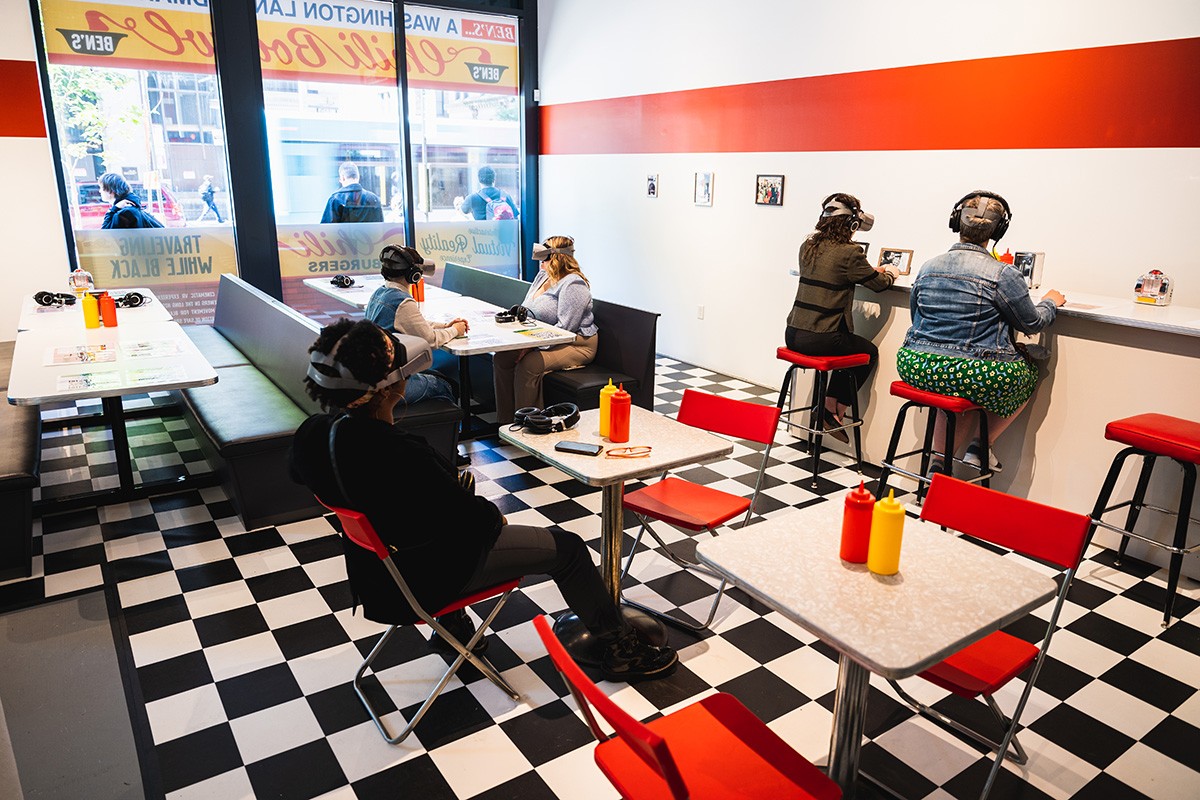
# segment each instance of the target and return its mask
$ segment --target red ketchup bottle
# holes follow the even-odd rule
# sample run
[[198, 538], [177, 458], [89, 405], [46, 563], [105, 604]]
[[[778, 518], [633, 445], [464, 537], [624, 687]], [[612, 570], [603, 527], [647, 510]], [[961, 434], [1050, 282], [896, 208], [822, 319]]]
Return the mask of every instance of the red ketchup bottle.
[[105, 291], [99, 298], [99, 310], [102, 321], [104, 327], [117, 327], [117, 312], [114, 298]]
[[868, 558], [868, 549], [871, 531], [873, 510], [875, 499], [860, 480], [860, 486], [847, 494], [845, 500], [840, 551], [840, 559], [852, 563], [865, 563]]
[[631, 395], [623, 389], [622, 383], [616, 392], [612, 394], [610, 402], [609, 427], [609, 441], [616, 443], [628, 442], [630, 433]]

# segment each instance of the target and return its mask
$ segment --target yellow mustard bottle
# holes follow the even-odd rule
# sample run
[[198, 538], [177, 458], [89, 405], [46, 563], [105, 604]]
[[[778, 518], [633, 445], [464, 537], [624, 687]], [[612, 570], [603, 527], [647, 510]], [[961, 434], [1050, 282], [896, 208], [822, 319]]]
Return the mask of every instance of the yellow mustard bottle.
[[93, 293], [88, 292], [83, 295], [81, 302], [84, 320], [86, 328], [96, 328], [100, 327], [101, 323], [98, 300]]
[[599, 435], [602, 437], [608, 437], [610, 432], [611, 410], [611, 400], [617, 389], [610, 378], [608, 384], [599, 391]]
[[870, 572], [882, 575], [891, 575], [899, 572], [900, 553], [905, 515], [903, 507], [894, 497], [894, 489], [889, 491], [887, 498], [876, 503], [874, 507], [868, 552], [867, 565]]

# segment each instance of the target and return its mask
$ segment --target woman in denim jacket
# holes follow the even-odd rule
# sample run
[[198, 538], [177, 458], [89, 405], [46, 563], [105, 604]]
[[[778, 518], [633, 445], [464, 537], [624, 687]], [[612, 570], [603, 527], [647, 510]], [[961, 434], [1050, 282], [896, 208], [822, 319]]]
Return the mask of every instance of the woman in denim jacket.
[[[951, 213], [950, 228], [960, 234], [960, 242], [922, 266], [909, 296], [912, 325], [897, 356], [898, 373], [905, 382], [922, 390], [969, 399], [987, 410], [989, 451], [1031, 398], [1038, 378], [1037, 368], [1015, 347], [1014, 329], [1030, 335], [1051, 325], [1065, 297], [1053, 289], [1034, 305], [1022, 276], [1014, 267], [998, 260], [986, 248], [987, 242], [1003, 237], [1012, 216], [1008, 205], [1000, 195], [978, 190], [961, 199]], [[938, 414], [934, 437], [934, 452], [945, 452], [945, 417]], [[981, 451], [977, 438], [968, 446], [964, 462], [979, 467]], [[957, 426], [955, 454], [973, 433], [971, 422]], [[944, 465], [936, 457], [930, 471], [944, 471]], [[991, 471], [999, 472], [1002, 465], [991, 455]]]
[[849, 441], [845, 431], [839, 430], [845, 410], [851, 405], [855, 388], [865, 385], [878, 359], [878, 350], [872, 342], [854, 334], [851, 311], [856, 285], [862, 285], [877, 292], [890, 288], [899, 271], [893, 266], [875, 268], [870, 265], [861, 247], [851, 240], [855, 232], [870, 230], [875, 217], [862, 211], [859, 201], [852, 195], [837, 192], [825, 199], [815, 230], [800, 247], [798, 288], [785, 333], [787, 349], [810, 356], [870, 355], [867, 365], [833, 373], [830, 377], [822, 426], [842, 442]]

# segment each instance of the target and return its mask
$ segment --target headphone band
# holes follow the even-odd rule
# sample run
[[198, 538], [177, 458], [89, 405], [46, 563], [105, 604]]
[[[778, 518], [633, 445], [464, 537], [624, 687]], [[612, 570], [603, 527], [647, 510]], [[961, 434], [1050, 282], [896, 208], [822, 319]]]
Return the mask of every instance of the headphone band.
[[532, 406], [519, 409], [514, 412], [514, 421], [509, 430], [517, 430], [523, 427], [534, 433], [541, 434], [564, 431], [574, 427], [579, 422], [580, 413], [577, 405], [567, 402], [552, 405], [542, 409]]
[[[977, 190], [969, 193], [961, 198], [955, 205], [950, 215], [949, 226], [953, 232], [957, 233], [961, 232], [962, 216], [968, 202], [977, 198], [986, 198], [998, 201], [1003, 209], [1001, 218], [995, 221], [995, 227], [991, 236], [992, 240], [997, 241], [1004, 236], [1011, 223], [1012, 211], [1006, 199], [997, 193], [985, 190]], [[978, 216], [985, 216], [985, 213]]]

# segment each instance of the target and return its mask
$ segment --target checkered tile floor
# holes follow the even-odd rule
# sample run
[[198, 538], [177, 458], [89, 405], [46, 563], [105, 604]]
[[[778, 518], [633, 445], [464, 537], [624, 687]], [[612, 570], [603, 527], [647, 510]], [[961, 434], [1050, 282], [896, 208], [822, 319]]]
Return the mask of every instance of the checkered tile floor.
[[[591, 739], [535, 637], [530, 618], [565, 607], [554, 585], [543, 579], [528, 579], [495, 623], [489, 655], [523, 696], [516, 704], [476, 673], [464, 668], [408, 741], [394, 748], [382, 742], [351, 689], [350, 678], [382, 628], [352, 614], [338, 540], [327, 518], [246, 532], [219, 488], [46, 517], [37, 523], [35, 579], [0, 586], [0, 609], [99, 586], [112, 594], [114, 636], [127, 657], [131, 716], [145, 746], [140, 758], [151, 797], [216, 798], [608, 798], [617, 796], [593, 765]], [[1200, 593], [1189, 580], [1176, 609], [1185, 617], [1164, 632], [1159, 625], [1165, 575], [1133, 561], [1114, 569], [1111, 554], [1094, 547], [1072, 591], [1049, 657], [1024, 718], [1023, 742], [1032, 755], [1026, 768], [1005, 767], [993, 798], [1195, 798], [1200, 795]], [[822, 763], [827, 751], [837, 667], [833, 650], [735, 589], [722, 602], [713, 632], [697, 637], [669, 631], [683, 662], [674, 677], [633, 687], [603, 684], [635, 716], [648, 718], [715, 689], [733, 693], [811, 760]], [[990, 765], [979, 751], [913, 715], [882, 681], [872, 679], [863, 768], [908, 798], [975, 798]], [[492, 438], [470, 443], [478, 491], [494, 499], [514, 523], [561, 525], [598, 548], [600, 495]], [[761, 509], [769, 516], [832, 498], [859, 481], [849, 458], [825, 456], [817, 490], [807, 488], [803, 444], [781, 433], [772, 456]], [[411, 715], [445, 659], [428, 649], [421, 629], [400, 630], [378, 662], [373, 694], [400, 716]], [[104, 486], [112, 477], [111, 443], [91, 430], [73, 428], [45, 434], [44, 494]], [[181, 418], [131, 423], [136, 469], [148, 478], [206, 467]], [[640, 555], [626, 591], [631, 597], [699, 616], [715, 590], [703, 579], [677, 573], [658, 553]], [[658, 361], [657, 409], [672, 413], [685, 387], [771, 401], [775, 392], [661, 357]], [[689, 479], [748, 494], [759, 455], [739, 443], [731, 459], [682, 472]], [[915, 679], [907, 688], [920, 699], [975, 719], [979, 708]], [[1036, 613], [1009, 630], [1033, 641], [1041, 636]], [[1011, 708], [1021, 685], [1017, 680], [997, 697], [1002, 707]]]

